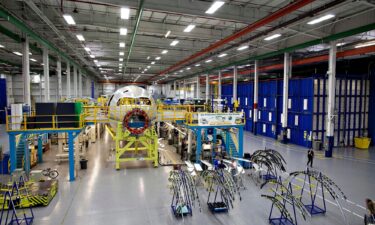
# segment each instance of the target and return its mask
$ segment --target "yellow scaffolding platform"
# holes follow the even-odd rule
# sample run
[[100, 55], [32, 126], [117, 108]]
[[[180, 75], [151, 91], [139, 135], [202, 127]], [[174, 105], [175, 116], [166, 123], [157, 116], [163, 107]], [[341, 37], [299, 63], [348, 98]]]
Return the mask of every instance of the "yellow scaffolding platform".
[[140, 135], [135, 135], [131, 134], [128, 130], [123, 130], [122, 122], [118, 122], [116, 133], [112, 134], [116, 144], [115, 168], [119, 171], [121, 162], [138, 161], [152, 161], [155, 168], [158, 166], [158, 140], [157, 135], [153, 126], [152, 126], [147, 129]]

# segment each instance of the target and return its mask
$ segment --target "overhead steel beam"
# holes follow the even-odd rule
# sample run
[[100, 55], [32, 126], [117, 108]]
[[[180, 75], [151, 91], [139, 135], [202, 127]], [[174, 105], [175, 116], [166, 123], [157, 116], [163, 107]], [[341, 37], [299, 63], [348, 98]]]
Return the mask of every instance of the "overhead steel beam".
[[7, 21], [15, 26], [30, 37], [44, 46], [48, 48], [53, 51], [60, 56], [65, 60], [76, 66], [81, 68], [79, 64], [78, 64], [69, 56], [55, 46], [50, 42], [41, 37], [20, 20], [19, 19], [12, 15], [6, 10], [1, 7], [0, 8], [0, 17], [3, 18]]
[[250, 61], [259, 60], [265, 59], [280, 55], [286, 52], [292, 52], [319, 44], [328, 43], [331, 41], [342, 39], [348, 37], [373, 30], [375, 29], [375, 23], [370, 24], [366, 25], [356, 28], [335, 34], [327, 36], [323, 38], [310, 41], [292, 46], [275, 51], [259, 55], [249, 57], [238, 61], [232, 62], [226, 64], [211, 68], [192, 74], [183, 78], [193, 77], [199, 74], [212, 72], [216, 70], [223, 69], [236, 65], [246, 64]]
[[46, 23], [53, 31], [58, 37], [61, 41], [63, 41], [66, 46], [72, 51], [73, 51], [76, 56], [89, 68], [91, 68], [91, 72], [97, 76], [100, 77], [91, 67], [88, 61], [78, 52], [77, 51], [75, 47], [70, 44], [71, 43], [67, 41], [64, 35], [61, 34], [59, 30], [55, 27], [54, 23], [51, 22], [44, 14], [35, 4], [33, 1], [28, 0], [24, 0], [25, 3], [38, 15], [40, 19]]
[[[195, 17], [229, 22], [236, 23], [241, 23], [248, 24], [255, 14], [268, 15], [270, 12], [262, 9], [261, 7], [245, 7], [232, 4], [227, 4], [215, 13], [215, 15], [209, 15], [205, 13], [205, 10], [209, 8], [213, 4], [209, 1], [195, 1], [192, 4], [191, 0], [162, 0], [164, 1], [156, 0], [148, 0], [145, 4], [145, 10], [154, 12], [165, 13], [178, 16]], [[70, 2], [88, 4], [118, 8], [126, 4], [128, 7], [135, 9], [137, 8], [137, 1], [128, 1], [124, 2], [124, 0], [106, 0], [105, 3], [96, 1], [84, 0], [64, 0]]]
[[283, 8], [280, 9], [270, 15], [263, 18], [251, 24], [237, 32], [212, 44], [206, 48], [196, 53], [174, 65], [154, 76], [158, 76], [179, 68], [192, 60], [211, 52], [215, 49], [220, 47], [243, 36], [244, 35], [268, 24], [305, 6], [315, 1], [316, 0], [297, 0]]

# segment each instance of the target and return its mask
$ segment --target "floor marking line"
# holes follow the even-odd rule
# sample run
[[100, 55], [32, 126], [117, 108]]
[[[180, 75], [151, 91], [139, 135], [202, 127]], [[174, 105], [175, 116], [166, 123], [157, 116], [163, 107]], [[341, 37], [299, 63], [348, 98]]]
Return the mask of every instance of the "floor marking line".
[[71, 200], [69, 206], [64, 214], [63, 218], [60, 224], [61, 225], [63, 225], [68, 214], [73, 204], [73, 200], [74, 201], [79, 189], [80, 189], [82, 181], [82, 179], [79, 179], [79, 182], [78, 187], [77, 187]]
[[[340, 155], [334, 155], [333, 158], [338, 159], [344, 159], [353, 161], [362, 162], [370, 164], [374, 164], [375, 166], [375, 161], [371, 160], [363, 159], [359, 159], [346, 156]], [[302, 150], [300, 150], [292, 146], [288, 145], [288, 148], [285, 150], [290, 150], [300, 152], [305, 152]], [[261, 138], [258, 138], [251, 135], [245, 133], [244, 135], [250, 138], [260, 141], [262, 141]], [[274, 143], [266, 141], [268, 142], [266, 143], [278, 147], [276, 146], [281, 146]], [[318, 153], [316, 154], [320, 154], [324, 155], [322, 153]], [[266, 138], [268, 137], [263, 137]]]

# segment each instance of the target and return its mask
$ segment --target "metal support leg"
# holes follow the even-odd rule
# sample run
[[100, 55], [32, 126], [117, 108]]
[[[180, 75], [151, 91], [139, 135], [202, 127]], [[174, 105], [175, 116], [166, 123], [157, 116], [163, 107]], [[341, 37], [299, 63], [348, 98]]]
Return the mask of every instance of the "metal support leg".
[[28, 173], [29, 175], [30, 169], [30, 152], [28, 144], [27, 136], [26, 135], [24, 146], [24, 169], [27, 175]]
[[75, 179], [75, 170], [74, 151], [74, 137], [72, 132], [68, 132], [68, 137], [69, 155], [69, 179], [70, 181], [74, 181]]
[[238, 155], [241, 159], [243, 156], [243, 127], [239, 127], [238, 130], [239, 130], [238, 135]]
[[42, 137], [40, 134], [38, 137], [38, 152], [37, 150], [38, 154], [38, 163], [42, 163], [43, 161], [43, 149], [42, 151], [43, 147], [42, 141]]
[[201, 129], [198, 128], [196, 131], [196, 135], [197, 139], [196, 144], [197, 142], [196, 151], [196, 163], [199, 163], [200, 161], [200, 157], [202, 145], [201, 140], [202, 136], [201, 138]]
[[17, 165], [16, 148], [15, 136], [13, 134], [9, 134], [9, 140], [10, 156], [10, 173], [11, 173], [15, 170]]

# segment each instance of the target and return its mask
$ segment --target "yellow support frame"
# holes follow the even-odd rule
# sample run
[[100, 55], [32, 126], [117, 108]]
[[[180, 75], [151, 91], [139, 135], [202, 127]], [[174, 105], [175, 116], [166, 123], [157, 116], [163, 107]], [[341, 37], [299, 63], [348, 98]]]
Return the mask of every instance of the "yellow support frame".
[[[153, 126], [149, 127], [143, 134], [139, 135], [133, 135], [128, 131], [123, 129], [122, 123], [120, 121], [117, 126], [116, 136], [115, 134], [116, 149], [115, 164], [116, 170], [120, 169], [120, 162], [138, 161], [142, 160], [143, 161], [152, 161], [154, 166], [154, 167], [158, 167], [158, 140], [157, 135]], [[140, 157], [130, 157], [126, 158], [120, 157], [128, 152], [136, 154], [140, 151], [146, 151], [146, 157], [138, 158]], [[125, 142], [125, 146], [121, 148], [121, 141]]]

